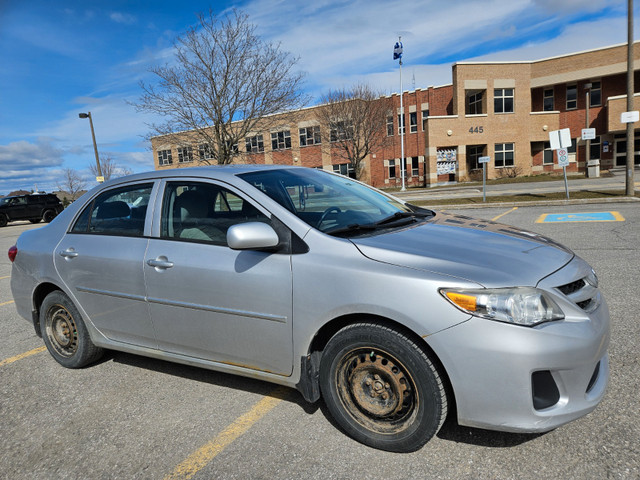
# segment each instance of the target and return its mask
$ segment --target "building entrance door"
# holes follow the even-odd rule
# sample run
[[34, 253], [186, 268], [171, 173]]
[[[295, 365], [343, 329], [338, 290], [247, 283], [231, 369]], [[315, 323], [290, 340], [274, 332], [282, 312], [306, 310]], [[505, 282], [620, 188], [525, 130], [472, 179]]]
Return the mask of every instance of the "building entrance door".
[[[614, 166], [626, 166], [626, 155], [627, 151], [626, 144], [626, 139], [616, 139], [614, 146]], [[637, 135], [634, 142], [634, 165], [640, 165], [640, 139]]]

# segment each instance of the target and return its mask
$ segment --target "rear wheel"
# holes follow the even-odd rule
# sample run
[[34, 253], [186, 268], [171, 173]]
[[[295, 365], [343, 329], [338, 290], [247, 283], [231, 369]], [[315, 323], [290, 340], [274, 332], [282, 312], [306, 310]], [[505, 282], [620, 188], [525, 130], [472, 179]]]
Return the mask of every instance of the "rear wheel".
[[0, 227], [5, 227], [7, 224], [8, 223], [8, 219], [6, 215], [0, 213]]
[[44, 342], [49, 352], [58, 363], [68, 368], [78, 368], [83, 367], [99, 359], [103, 352], [102, 348], [95, 346], [92, 342], [82, 318], [72, 301], [63, 292], [54, 291], [45, 298], [40, 309], [40, 321]]
[[43, 214], [43, 215], [42, 219], [47, 223], [51, 222], [56, 216], [56, 212], [52, 210], [46, 210]]
[[382, 325], [361, 323], [348, 326], [339, 331], [328, 343], [323, 353], [320, 374], [320, 385], [325, 402], [333, 417], [350, 436], [367, 445], [384, 450], [398, 452], [411, 452], [420, 448], [437, 433], [446, 418], [447, 410], [447, 400], [443, 383], [436, 367], [422, 348], [406, 335]]

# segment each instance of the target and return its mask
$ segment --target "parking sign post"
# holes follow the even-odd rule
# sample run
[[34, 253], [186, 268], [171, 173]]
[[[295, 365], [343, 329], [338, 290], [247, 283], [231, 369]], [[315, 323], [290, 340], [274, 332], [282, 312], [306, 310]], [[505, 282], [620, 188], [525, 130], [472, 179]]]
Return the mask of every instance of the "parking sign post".
[[569, 195], [566, 168], [569, 164], [568, 152], [567, 148], [571, 146], [572, 142], [570, 134], [570, 129], [566, 128], [566, 129], [557, 130], [549, 132], [551, 148], [556, 151], [558, 161], [558, 165], [563, 167], [565, 190], [567, 199], [569, 199]]
[[490, 161], [490, 157], [488, 156], [483, 156], [478, 158], [478, 163], [481, 163], [483, 167], [483, 202], [486, 202], [486, 166], [489, 161]]

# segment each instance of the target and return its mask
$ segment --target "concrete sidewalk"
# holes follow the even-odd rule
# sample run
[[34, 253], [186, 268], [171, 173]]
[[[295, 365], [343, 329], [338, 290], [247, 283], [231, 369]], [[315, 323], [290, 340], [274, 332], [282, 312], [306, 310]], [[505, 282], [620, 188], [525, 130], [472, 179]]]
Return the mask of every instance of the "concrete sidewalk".
[[[430, 188], [410, 189], [403, 192], [399, 191], [391, 193], [399, 198], [409, 202], [418, 200], [423, 201], [447, 199], [457, 199], [482, 197], [483, 193], [482, 185], [465, 186], [464, 183], [456, 186], [437, 188]], [[487, 204], [491, 201], [489, 197], [506, 196], [504, 195], [541, 194], [560, 192], [565, 192], [564, 180], [523, 183], [515, 183], [486, 186]], [[623, 190], [625, 186], [625, 168], [613, 169], [606, 177], [568, 180], [569, 197], [571, 192], [582, 191], [592, 191]], [[636, 166], [634, 173], [634, 183], [636, 191], [640, 190], [640, 168]], [[545, 202], [566, 203], [567, 199], [557, 201], [542, 201]], [[591, 203], [584, 200], [576, 200], [580, 203]], [[599, 203], [609, 199], [596, 199]], [[517, 202], [516, 204], [526, 203], [531, 205], [531, 202]], [[631, 201], [640, 200], [631, 196]], [[619, 197], [615, 201], [622, 201]], [[506, 204], [501, 202], [501, 206]]]

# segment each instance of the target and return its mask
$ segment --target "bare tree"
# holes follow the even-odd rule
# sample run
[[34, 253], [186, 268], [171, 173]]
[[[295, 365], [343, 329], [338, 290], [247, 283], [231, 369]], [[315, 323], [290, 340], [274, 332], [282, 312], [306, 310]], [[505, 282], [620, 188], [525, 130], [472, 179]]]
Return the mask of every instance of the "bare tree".
[[[102, 175], [106, 181], [111, 180], [109, 179], [131, 174], [133, 172], [130, 168], [126, 167], [122, 167], [118, 166], [116, 162], [109, 156], [104, 156], [99, 158]], [[93, 176], [96, 177], [98, 176], [98, 171], [96, 165], [90, 162], [89, 168]]]
[[175, 64], [153, 67], [150, 71], [158, 77], [157, 86], [140, 83], [144, 93], [135, 105], [137, 110], [158, 114], [167, 118], [165, 123], [151, 125], [151, 136], [168, 136], [167, 140], [174, 144], [185, 143], [184, 131], [194, 132], [192, 140], [198, 143], [213, 163], [230, 164], [239, 153], [239, 147], [251, 133], [272, 128], [283, 118], [273, 115], [303, 107], [307, 100], [300, 90], [304, 74], [294, 71], [298, 61], [278, 45], [262, 41], [255, 33], [256, 27], [248, 22], [248, 15], [234, 10], [220, 19], [211, 10], [208, 15], [199, 14], [197, 26], [191, 28], [175, 42]]
[[67, 168], [63, 170], [63, 176], [62, 180], [58, 184], [58, 189], [63, 192], [68, 192], [71, 201], [75, 201], [78, 197], [81, 191], [85, 189], [86, 184], [85, 180], [81, 177], [77, 171], [71, 168]]
[[392, 103], [390, 98], [384, 97], [366, 84], [357, 84], [350, 88], [332, 91], [323, 96], [321, 100], [322, 106], [317, 109], [317, 118], [320, 124], [328, 128], [331, 142], [323, 142], [326, 148], [330, 148], [332, 155], [345, 159], [351, 166], [358, 180], [363, 172], [363, 162], [367, 156], [387, 144], [388, 140], [386, 129], [387, 116], [392, 115]]

